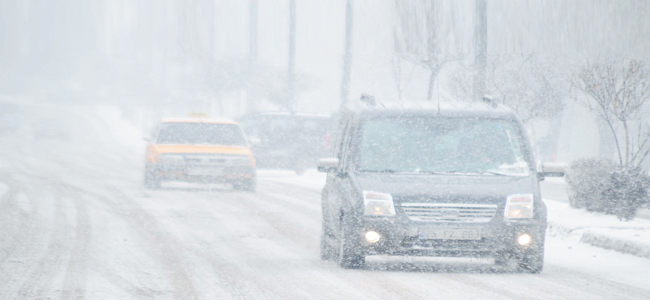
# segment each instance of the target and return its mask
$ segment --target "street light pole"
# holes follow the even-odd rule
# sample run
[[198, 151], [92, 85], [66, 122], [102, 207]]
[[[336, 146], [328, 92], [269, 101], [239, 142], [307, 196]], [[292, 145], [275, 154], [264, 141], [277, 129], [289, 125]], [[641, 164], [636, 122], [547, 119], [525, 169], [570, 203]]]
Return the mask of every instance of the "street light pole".
[[342, 108], [346, 106], [348, 101], [349, 93], [349, 89], [351, 74], [351, 64], [352, 56], [351, 52], [352, 40], [353, 12], [353, 0], [347, 0], [346, 7], [346, 19], [345, 38], [343, 70], [343, 73], [341, 89], [341, 100], [340, 107]]
[[294, 105], [294, 99], [295, 77], [295, 47], [296, 39], [295, 35], [296, 19], [296, 0], [290, 0], [290, 25], [289, 48], [288, 71], [288, 81], [286, 106], [290, 112], [293, 112], [295, 108]]
[[474, 90], [474, 101], [480, 101], [486, 93], [486, 83], [487, 75], [486, 76], [487, 61], [487, 0], [475, 0], [475, 8], [476, 6], [475, 19], [474, 46], [475, 56], [475, 67]]

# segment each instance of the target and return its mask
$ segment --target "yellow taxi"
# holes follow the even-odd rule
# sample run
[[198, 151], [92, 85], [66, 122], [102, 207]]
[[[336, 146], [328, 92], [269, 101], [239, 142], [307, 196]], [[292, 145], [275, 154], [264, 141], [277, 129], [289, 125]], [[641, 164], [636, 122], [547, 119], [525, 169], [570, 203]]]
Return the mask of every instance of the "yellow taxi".
[[235, 190], [256, 191], [256, 178], [255, 161], [245, 136], [239, 125], [235, 121], [204, 118], [171, 118], [163, 120], [151, 138], [144, 138], [148, 141], [146, 153], [145, 186], [154, 189], [159, 188], [162, 181], [183, 181], [207, 183], [211, 182], [230, 183]]

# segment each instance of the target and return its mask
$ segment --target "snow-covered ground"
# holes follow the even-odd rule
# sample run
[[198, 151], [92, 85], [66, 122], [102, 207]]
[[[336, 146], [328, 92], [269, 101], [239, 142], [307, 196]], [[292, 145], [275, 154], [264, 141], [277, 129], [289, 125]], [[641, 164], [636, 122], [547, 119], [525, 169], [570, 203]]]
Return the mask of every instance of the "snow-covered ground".
[[[589, 236], [602, 236], [630, 230], [647, 231], [647, 220], [621, 222], [612, 217], [572, 209], [548, 196], [550, 228], [547, 240], [544, 271], [536, 276], [514, 273], [512, 266], [497, 266], [489, 259], [371, 257], [363, 270], [345, 270], [319, 259], [320, 213], [320, 191], [326, 176], [313, 170], [300, 176], [284, 171], [260, 171], [258, 193], [235, 193], [228, 185], [201, 185], [167, 184], [164, 189], [152, 191], [142, 188], [143, 144], [138, 130], [123, 120], [118, 112], [110, 108], [72, 107], [56, 108], [26, 122], [20, 134], [0, 138], [0, 299], [402, 299], [650, 299], [650, 259], [593, 246]], [[44, 116], [56, 119], [62, 116], [74, 127], [36, 133]], [[624, 239], [643, 245], [647, 237], [633, 235]]]
[[544, 199], [549, 209], [549, 229], [548, 234], [552, 235], [563, 236], [571, 235], [579, 237], [581, 242], [602, 248], [609, 249], [642, 257], [650, 258], [650, 220], [640, 217], [630, 221], [620, 221], [616, 216], [593, 212], [589, 212], [583, 209], [574, 209], [569, 206], [566, 191], [566, 184], [563, 179], [555, 178], [541, 184]]

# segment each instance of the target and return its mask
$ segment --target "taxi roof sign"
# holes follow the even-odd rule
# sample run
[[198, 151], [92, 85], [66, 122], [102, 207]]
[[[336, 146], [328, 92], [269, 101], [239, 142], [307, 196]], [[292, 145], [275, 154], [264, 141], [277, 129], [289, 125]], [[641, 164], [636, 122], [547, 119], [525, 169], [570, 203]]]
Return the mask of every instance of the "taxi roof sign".
[[204, 113], [192, 112], [188, 114], [188, 117], [195, 118], [209, 118], [209, 114], [208, 113]]

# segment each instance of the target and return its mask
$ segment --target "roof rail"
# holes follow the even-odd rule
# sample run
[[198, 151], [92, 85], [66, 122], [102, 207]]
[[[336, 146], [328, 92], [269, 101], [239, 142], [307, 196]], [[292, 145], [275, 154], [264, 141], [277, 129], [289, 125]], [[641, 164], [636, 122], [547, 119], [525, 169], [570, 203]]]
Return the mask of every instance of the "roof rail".
[[373, 106], [374, 107], [377, 103], [375, 97], [371, 95], [366, 94], [362, 94], [359, 100], [369, 106]]
[[483, 102], [489, 105], [494, 108], [496, 108], [498, 105], [492, 96], [488, 95], [484, 95], [482, 99]]

